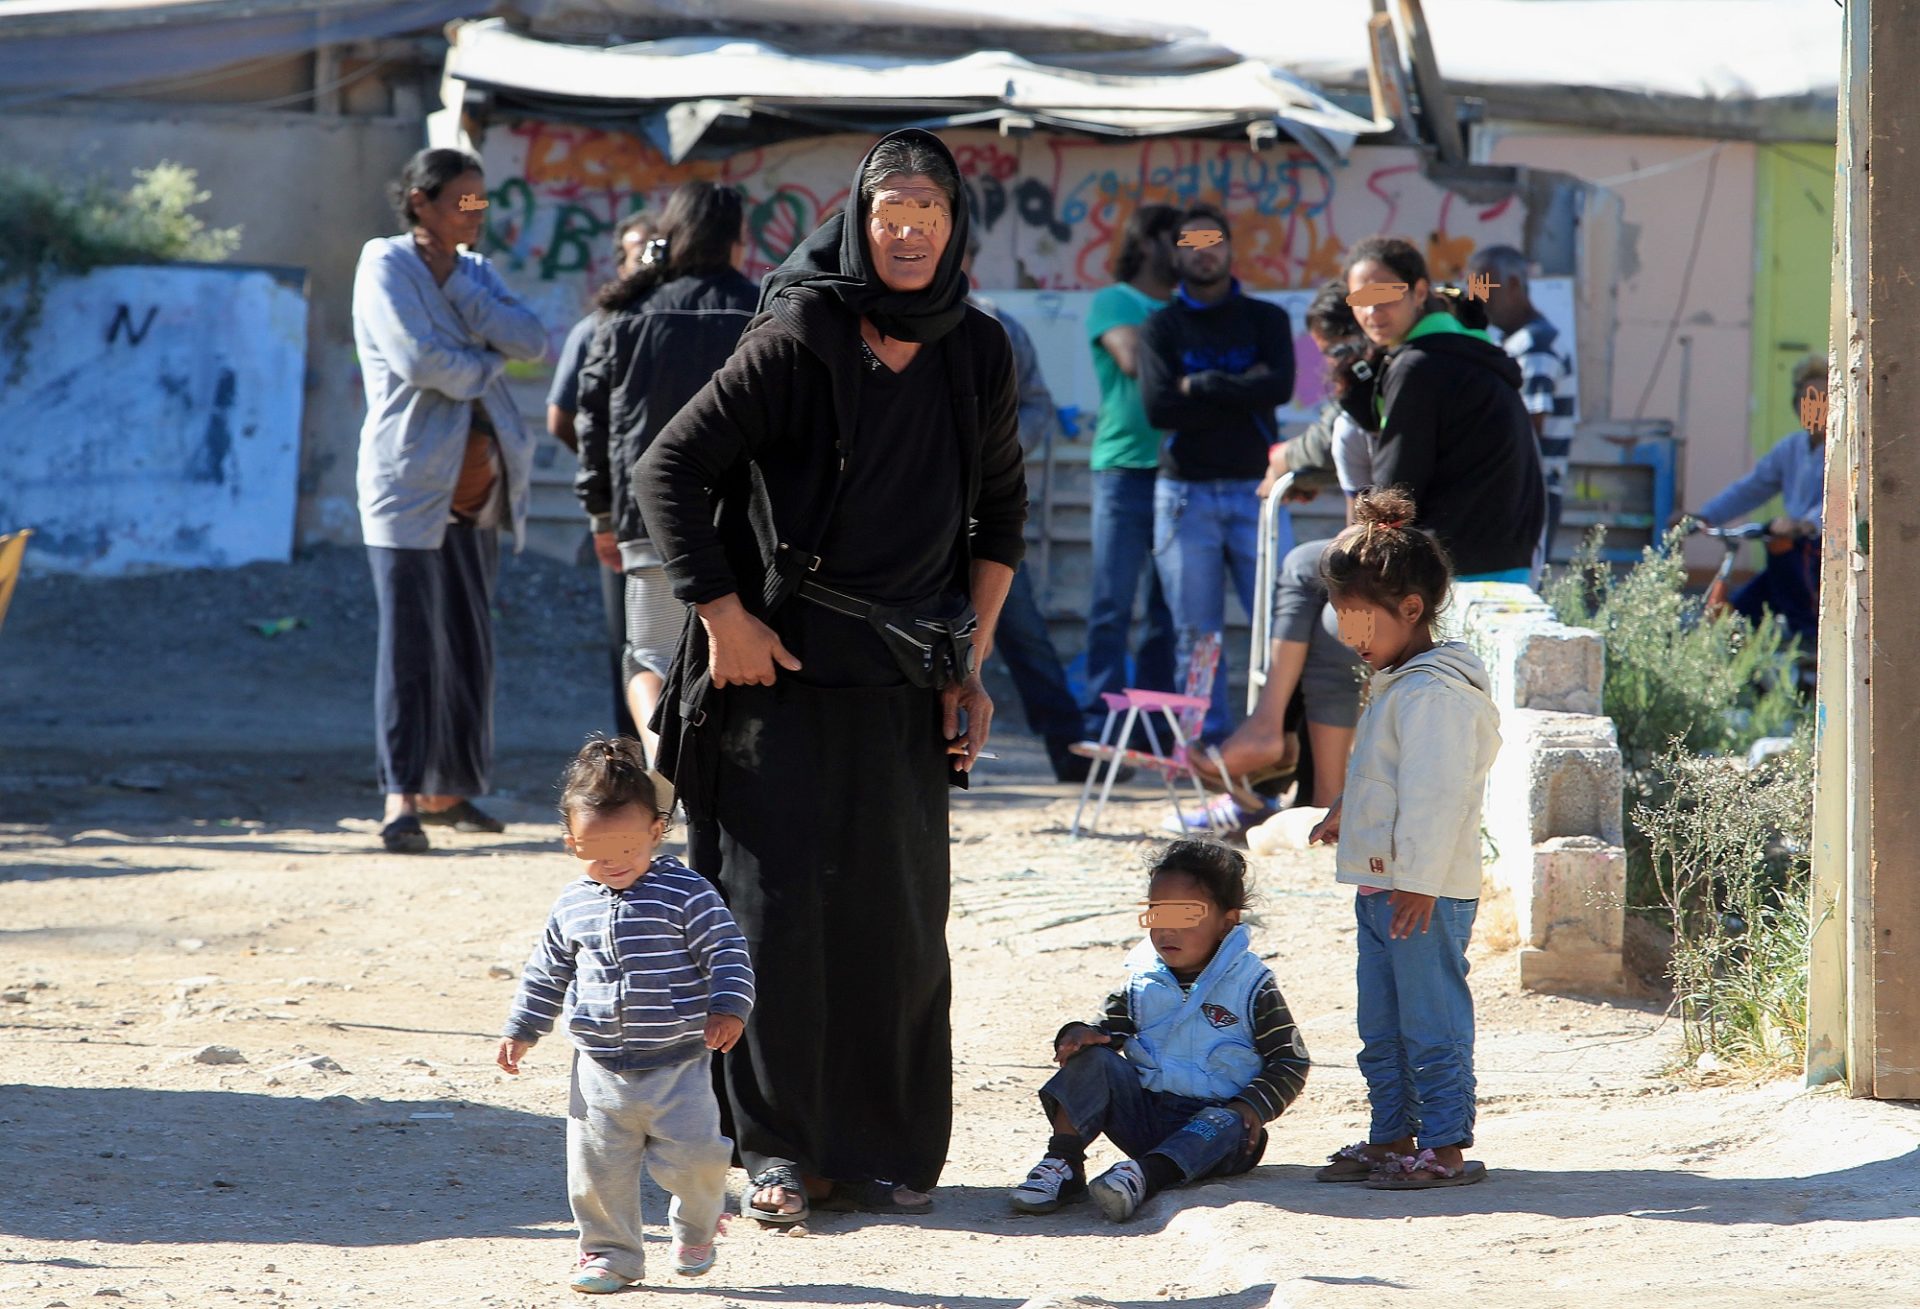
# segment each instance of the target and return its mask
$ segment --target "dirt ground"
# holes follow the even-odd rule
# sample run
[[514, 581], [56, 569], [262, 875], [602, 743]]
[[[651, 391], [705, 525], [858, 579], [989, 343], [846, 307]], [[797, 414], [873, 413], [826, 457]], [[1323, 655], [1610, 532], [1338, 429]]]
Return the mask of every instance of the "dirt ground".
[[[492, 1067], [492, 1043], [528, 945], [570, 865], [555, 843], [551, 783], [573, 746], [608, 713], [591, 574], [542, 561], [510, 561], [501, 601], [500, 837], [439, 837], [431, 858], [380, 854], [368, 763], [370, 604], [359, 554], [324, 550], [294, 566], [102, 583], [28, 579], [0, 636], [0, 1302], [0, 1309], [89, 1304], [513, 1307], [580, 1303], [561, 1284], [572, 1254], [563, 1183], [564, 1043], [543, 1043], [516, 1081]], [[1045, 1141], [1032, 1093], [1048, 1074], [1047, 1041], [1064, 1018], [1091, 1015], [1133, 937], [1141, 855], [1164, 806], [1141, 789], [1108, 814], [1109, 838], [1068, 839], [1074, 794], [1044, 778], [1037, 751], [1009, 731], [953, 818], [956, 1130], [936, 1212], [922, 1219], [819, 1215], [800, 1238], [733, 1224], [713, 1273], [694, 1282], [667, 1272], [665, 1231], [643, 1296], [720, 1309], [775, 1305], [1014, 1309], [1038, 1298], [1118, 1306], [1374, 1306], [1442, 1297], [1484, 1305], [1871, 1305], [1909, 1303], [1920, 1234], [1920, 1112], [1777, 1082], [1711, 1085], [1676, 1075], [1678, 1034], [1659, 1000], [1525, 994], [1496, 926], [1475, 951], [1484, 1186], [1412, 1195], [1313, 1184], [1310, 1171], [1329, 1150], [1364, 1134], [1364, 1097], [1354, 1060], [1351, 910], [1324, 852], [1260, 858], [1256, 929], [1317, 1062], [1303, 1097], [1276, 1127], [1265, 1165], [1246, 1177], [1159, 1197], [1123, 1229], [1084, 1206], [1045, 1219], [1013, 1216], [1003, 1195]], [[307, 624], [269, 639], [244, 624], [283, 616]], [[206, 1046], [229, 1046], [241, 1062], [193, 1062]]]

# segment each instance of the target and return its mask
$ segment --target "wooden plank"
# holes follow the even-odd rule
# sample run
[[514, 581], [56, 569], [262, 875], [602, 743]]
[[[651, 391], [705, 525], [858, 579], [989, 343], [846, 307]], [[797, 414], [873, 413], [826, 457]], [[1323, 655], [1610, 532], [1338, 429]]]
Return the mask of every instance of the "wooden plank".
[[1420, 0], [1399, 0], [1400, 13], [1407, 32], [1415, 82], [1424, 114], [1442, 160], [1449, 163], [1465, 162], [1464, 143], [1454, 102], [1444, 83], [1427, 28]]
[[[1867, 717], [1870, 738], [1870, 843], [1868, 877], [1871, 984], [1872, 1095], [1878, 1098], [1920, 1099], [1920, 693], [1907, 664], [1920, 641], [1920, 493], [1920, 258], [1920, 151], [1905, 150], [1904, 132], [1920, 118], [1920, 80], [1911, 73], [1920, 54], [1920, 30], [1892, 0], [1847, 7], [1848, 37], [1865, 42], [1865, 86], [1852, 80], [1861, 67], [1849, 47], [1848, 95], [1867, 97], [1865, 151], [1856, 168], [1849, 236], [1865, 255], [1865, 314], [1856, 318], [1865, 341], [1861, 368], [1850, 377], [1853, 404], [1860, 410], [1865, 462], [1857, 492], [1866, 498], [1865, 535], [1851, 544], [1865, 556], [1867, 618], [1870, 628]], [[1864, 187], [1864, 214], [1857, 202]]]
[[1400, 131], [1412, 133], [1410, 101], [1405, 72], [1391, 18], [1382, 11], [1374, 15], [1368, 22], [1369, 81], [1373, 114], [1376, 120], [1391, 121]]

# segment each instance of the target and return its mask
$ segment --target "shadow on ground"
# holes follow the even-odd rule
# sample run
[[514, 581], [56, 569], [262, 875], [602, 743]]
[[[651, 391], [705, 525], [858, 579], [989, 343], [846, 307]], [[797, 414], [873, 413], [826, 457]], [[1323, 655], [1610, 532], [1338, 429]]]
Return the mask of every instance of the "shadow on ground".
[[[409, 1244], [439, 1239], [508, 1236], [572, 1238], [565, 1189], [562, 1121], [557, 1118], [446, 1101], [314, 1099], [235, 1092], [0, 1085], [0, 1231], [31, 1239], [166, 1243], [228, 1242], [315, 1243], [347, 1247]], [[414, 1119], [416, 1113], [453, 1114], [452, 1119]]]

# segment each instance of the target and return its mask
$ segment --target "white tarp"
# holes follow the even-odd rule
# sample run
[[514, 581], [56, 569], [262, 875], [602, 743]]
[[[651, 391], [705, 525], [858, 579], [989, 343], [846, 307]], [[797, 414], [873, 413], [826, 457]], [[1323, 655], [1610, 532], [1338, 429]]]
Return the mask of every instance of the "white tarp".
[[[1054, 63], [1154, 72], [1219, 62], [1224, 49], [1324, 85], [1366, 85], [1368, 0], [966, 0], [508, 0], [537, 24], [589, 30], [664, 31], [662, 21], [747, 32], [824, 30], [850, 49], [848, 34], [865, 28], [891, 48], [912, 27], [953, 39], [969, 31], [989, 31], [1012, 50]], [[1829, 0], [1425, 0], [1424, 9], [1440, 67], [1449, 82], [1505, 88], [1591, 88], [1711, 101], [1748, 101], [1836, 95], [1841, 63], [1841, 8]]]
[[1142, 136], [1192, 131], [1259, 120], [1280, 121], [1311, 150], [1344, 156], [1357, 136], [1376, 129], [1372, 122], [1342, 109], [1290, 78], [1248, 60], [1219, 69], [1167, 76], [1110, 76], [1050, 67], [1001, 51], [985, 51], [946, 61], [849, 54], [800, 56], [757, 41], [695, 36], [608, 48], [568, 44], [522, 36], [497, 19], [461, 25], [454, 34], [448, 76], [471, 85], [577, 101], [606, 101], [638, 105], [736, 101], [744, 108], [778, 112], [813, 107], [843, 115], [867, 106], [895, 113], [1025, 115], [1051, 125], [1122, 136]]

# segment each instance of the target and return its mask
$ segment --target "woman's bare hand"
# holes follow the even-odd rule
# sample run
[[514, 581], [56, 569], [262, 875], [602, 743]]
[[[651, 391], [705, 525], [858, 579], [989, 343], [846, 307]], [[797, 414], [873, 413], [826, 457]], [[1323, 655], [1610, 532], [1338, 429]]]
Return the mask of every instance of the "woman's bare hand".
[[799, 672], [802, 663], [786, 649], [776, 634], [742, 606], [737, 595], [730, 595], [697, 607], [708, 637], [711, 685], [773, 685], [778, 668]]

